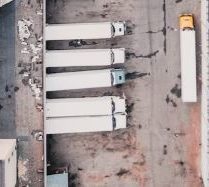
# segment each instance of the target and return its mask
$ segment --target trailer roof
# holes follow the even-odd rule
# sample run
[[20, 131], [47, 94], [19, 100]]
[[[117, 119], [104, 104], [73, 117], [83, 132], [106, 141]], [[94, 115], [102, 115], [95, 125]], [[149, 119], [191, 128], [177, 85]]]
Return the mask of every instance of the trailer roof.
[[16, 139], [0, 139], [0, 146], [1, 144], [0, 149], [0, 160], [4, 160], [14, 147], [16, 144]]
[[103, 87], [107, 87], [111, 86], [111, 69], [106, 69], [104, 70], [82, 71], [76, 72], [62, 73], [48, 74], [46, 77], [46, 91], [55, 91], [62, 90], [79, 89], [88, 88]]
[[[55, 118], [50, 118], [46, 120], [46, 124], [45, 128], [46, 134], [53, 134], [70, 133], [74, 133], [91, 132], [110, 131], [112, 131], [114, 127], [113, 128], [114, 125], [113, 116], [96, 116], [92, 117], [75, 117]], [[124, 115], [120, 115], [118, 114], [116, 118], [116, 124], [120, 126], [116, 128], [124, 128], [126, 127], [126, 116]], [[124, 126], [125, 123], [125, 127]]]
[[113, 96], [108, 96], [104, 97], [95, 97], [79, 98], [75, 98], [55, 99], [47, 99], [46, 104], [46, 117], [60, 117], [79, 116], [83, 116], [104, 115], [111, 115], [114, 113], [125, 113], [125, 99], [119, 97]]
[[81, 39], [94, 39], [107, 38], [111, 38], [112, 36], [112, 27], [111, 22], [99, 22], [95, 23], [82, 23], [62, 24], [50, 24], [46, 25], [45, 32], [45, 36], [46, 40], [62, 40]]
[[54, 50], [48, 51], [47, 50], [45, 59], [46, 58], [45, 63], [46, 61], [46, 67], [59, 67], [78, 66], [100, 66], [111, 65], [111, 60], [112, 62], [111, 55], [111, 49], [91, 49], [85, 50], [87, 49], [83, 49], [81, 50]]
[[48, 50], [46, 53], [45, 58], [46, 67], [61, 67], [80, 66], [109, 66], [116, 63], [124, 63], [125, 59], [125, 50], [124, 48], [120, 48], [118, 49], [89, 49], [69, 50]]
[[193, 30], [185, 30], [180, 32], [180, 36], [181, 40], [180, 39], [181, 49], [181, 79], [182, 101], [185, 102], [196, 102], [197, 100], [197, 95], [196, 76], [196, 58], [195, 31]]

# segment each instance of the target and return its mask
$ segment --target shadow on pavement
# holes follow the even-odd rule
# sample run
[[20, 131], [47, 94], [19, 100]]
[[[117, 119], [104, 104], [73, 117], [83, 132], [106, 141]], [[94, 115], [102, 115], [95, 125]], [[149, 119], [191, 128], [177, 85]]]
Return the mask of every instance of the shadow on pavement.
[[15, 93], [16, 89], [15, 84], [15, 2], [12, 2], [0, 8], [0, 138], [14, 138], [16, 134], [15, 119]]

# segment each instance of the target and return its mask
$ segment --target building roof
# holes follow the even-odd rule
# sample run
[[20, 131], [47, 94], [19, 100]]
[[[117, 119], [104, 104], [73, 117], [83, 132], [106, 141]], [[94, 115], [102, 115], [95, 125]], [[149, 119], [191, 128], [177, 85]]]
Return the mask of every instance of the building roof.
[[47, 186], [50, 187], [68, 187], [68, 173], [61, 173], [63, 174], [58, 174], [48, 175], [47, 178]]
[[6, 4], [12, 1], [13, 0], [0, 0], [0, 7], [1, 7]]
[[13, 148], [16, 144], [16, 139], [0, 139], [0, 147], [1, 145], [0, 154], [0, 160], [5, 160], [6, 156], [7, 158], [8, 153], [10, 153]]

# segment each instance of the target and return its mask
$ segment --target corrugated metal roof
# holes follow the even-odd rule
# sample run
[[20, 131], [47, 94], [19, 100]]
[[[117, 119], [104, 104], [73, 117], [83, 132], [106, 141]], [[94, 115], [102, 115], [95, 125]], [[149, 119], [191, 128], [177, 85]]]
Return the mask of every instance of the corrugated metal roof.
[[60, 174], [48, 175], [47, 178], [47, 187], [68, 187], [68, 173], [62, 173], [64, 174]]

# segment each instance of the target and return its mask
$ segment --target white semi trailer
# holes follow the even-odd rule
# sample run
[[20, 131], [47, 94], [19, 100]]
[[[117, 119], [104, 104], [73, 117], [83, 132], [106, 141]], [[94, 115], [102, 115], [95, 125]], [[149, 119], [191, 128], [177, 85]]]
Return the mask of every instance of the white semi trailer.
[[111, 131], [119, 129], [126, 128], [126, 115], [124, 114], [115, 114], [117, 115], [101, 116], [94, 116], [88, 117], [90, 116], [78, 117], [70, 117], [56, 118], [52, 118], [46, 119], [45, 126], [45, 130], [46, 134], [53, 134], [74, 133], [94, 132]]
[[84, 66], [108, 66], [116, 64], [120, 64], [125, 62], [125, 49], [123, 48], [119, 48], [117, 49], [90, 49], [70, 50], [50, 50], [46, 51], [45, 58], [46, 67], [65, 67]]
[[196, 102], [197, 100], [196, 69], [196, 46], [195, 33], [193, 16], [190, 14], [185, 14], [180, 16], [180, 39], [181, 59], [181, 81], [182, 101], [185, 102]]
[[117, 96], [108, 96], [104, 97], [96, 97], [76, 98], [71, 98], [51, 99], [47, 99], [46, 102], [46, 118], [62, 117], [83, 116], [91, 116], [100, 115], [98, 116], [106, 115], [110, 115], [120, 113], [126, 113], [126, 106], [125, 99]]
[[117, 85], [122, 84], [125, 82], [125, 75], [124, 70], [120, 69], [103, 69], [105, 70], [100, 70], [82, 71], [74, 72], [62, 73], [58, 73], [48, 74], [46, 77], [46, 84], [45, 82], [46, 91], [55, 91], [66, 90], [81, 89], [90, 88], [105, 87], [109, 87]]
[[112, 38], [117, 36], [121, 36], [125, 34], [126, 28], [125, 22], [98, 22], [96, 23], [81, 23], [61, 24], [50, 24], [46, 25], [45, 32], [45, 39], [48, 40], [66, 40], [85, 39], [99, 39]]

